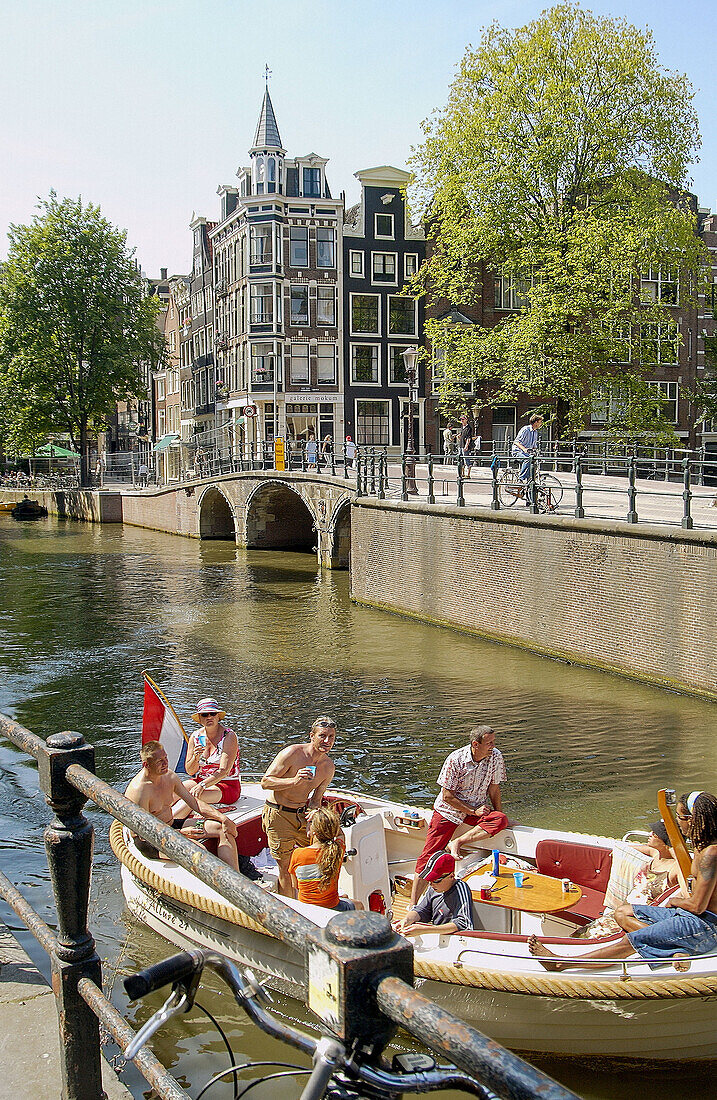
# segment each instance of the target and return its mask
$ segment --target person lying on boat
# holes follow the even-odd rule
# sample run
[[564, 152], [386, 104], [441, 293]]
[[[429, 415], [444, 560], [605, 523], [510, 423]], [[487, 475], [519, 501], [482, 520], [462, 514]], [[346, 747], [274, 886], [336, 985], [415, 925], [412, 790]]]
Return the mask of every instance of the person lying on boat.
[[345, 853], [339, 817], [333, 810], [320, 808], [312, 815], [309, 825], [309, 846], [294, 849], [289, 860], [289, 871], [295, 896], [300, 901], [340, 911], [348, 911], [364, 908], [361, 904], [344, 897], [339, 897], [338, 880]]
[[648, 961], [652, 968], [672, 959], [677, 970], [687, 970], [690, 964], [684, 961], [686, 957], [717, 952], [717, 797], [705, 792], [699, 794], [693, 805], [690, 835], [695, 852], [692, 864], [692, 874], [695, 880], [691, 895], [680, 893], [670, 896], [664, 906], [622, 903], [615, 911], [616, 922], [625, 933], [622, 939], [565, 962], [560, 960], [534, 935], [528, 941], [529, 950], [547, 970], [559, 971], [572, 967], [581, 967], [586, 959], [622, 959], [636, 952]]
[[418, 903], [412, 903], [403, 920], [394, 922], [393, 928], [407, 937], [430, 932], [448, 934], [475, 929], [471, 890], [467, 884], [455, 877], [455, 858], [448, 851], [438, 851], [431, 855], [421, 872], [421, 879], [429, 887]]
[[[678, 862], [671, 850], [666, 825], [660, 820], [650, 824], [650, 834], [645, 844], [635, 843], [629, 846], [652, 858], [650, 864], [637, 872], [632, 887], [625, 900], [629, 903], [652, 905], [670, 887], [678, 883]], [[578, 935], [582, 938], [597, 938], [613, 934], [621, 930], [615, 919], [614, 910], [610, 909], [579, 931]]]
[[[184, 787], [178, 775], [169, 769], [167, 753], [159, 741], [150, 741], [142, 745], [140, 753], [143, 768], [130, 782], [125, 791], [126, 798], [173, 828], [182, 831], [189, 839], [198, 840], [205, 836], [217, 838], [218, 846], [217, 855], [237, 871], [238, 865], [236, 842], [237, 828], [235, 823], [225, 814], [206, 803], [197, 801], [196, 797]], [[160, 852], [156, 847], [139, 837], [134, 837], [135, 845], [147, 858], [160, 859]], [[190, 824], [191, 812], [178, 816], [173, 816], [173, 804], [179, 799], [178, 805], [193, 812], [201, 818], [198, 823]]]
[[239, 749], [236, 734], [221, 722], [226, 713], [213, 698], [206, 698], [199, 701], [193, 720], [204, 727], [190, 735], [185, 767], [190, 779], [184, 782], [185, 788], [206, 803], [232, 805], [237, 802], [241, 794], [241, 781]]
[[270, 765], [261, 781], [262, 788], [269, 792], [262, 816], [262, 822], [271, 854], [278, 864], [278, 892], [289, 897], [294, 897], [294, 889], [289, 871], [290, 858], [295, 848], [306, 847], [308, 838], [307, 828], [309, 816], [321, 806], [322, 797], [334, 774], [335, 766], [329, 755], [335, 741], [336, 729], [334, 719], [321, 715], [313, 722], [308, 742], [287, 746], [279, 752]]
[[[425, 882], [421, 873], [433, 853], [447, 849], [457, 861], [464, 847], [476, 841], [496, 834], [507, 827], [508, 820], [502, 809], [500, 784], [507, 778], [502, 754], [495, 746], [495, 731], [486, 724], [472, 728], [470, 744], [451, 753], [444, 762], [438, 780], [440, 791], [436, 799], [423, 850], [418, 859], [412, 885], [411, 904], [415, 904], [425, 889]], [[452, 842], [453, 833], [464, 823], [472, 827], [469, 832]]]

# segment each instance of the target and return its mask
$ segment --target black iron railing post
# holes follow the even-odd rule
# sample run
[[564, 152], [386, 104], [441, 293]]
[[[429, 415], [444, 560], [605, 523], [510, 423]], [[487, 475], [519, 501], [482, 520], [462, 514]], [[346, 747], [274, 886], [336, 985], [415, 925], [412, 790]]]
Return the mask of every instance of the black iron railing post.
[[539, 510], [537, 495], [537, 465], [535, 453], [531, 453], [529, 457], [529, 480], [528, 484], [529, 500], [529, 507], [531, 514], [538, 514]]
[[362, 488], [361, 465], [362, 455], [357, 449], [355, 457], [356, 465], [356, 493], [357, 497], [362, 497]]
[[375, 451], [372, 450], [370, 464], [370, 473], [371, 495], [376, 495], [376, 460]]
[[491, 462], [491, 477], [492, 489], [491, 510], [500, 510], [500, 502], [498, 486], [498, 472], [500, 464], [494, 452]]
[[428, 490], [427, 501], [430, 505], [435, 503], [434, 483], [434, 471], [433, 466], [434, 462], [433, 455], [429, 453], [427, 456], [427, 466]]
[[378, 481], [378, 499], [385, 500], [385, 465], [386, 457], [382, 451], [379, 456]]
[[464, 463], [463, 456], [459, 454], [457, 466], [457, 507], [465, 507], [464, 484]]
[[577, 455], [575, 462], [575, 474], [576, 480], [575, 495], [576, 495], [574, 515], [578, 518], [584, 518], [585, 514], [583, 503], [582, 465], [581, 455]]
[[89, 978], [101, 989], [101, 966], [88, 925], [89, 892], [93, 850], [93, 828], [81, 812], [87, 798], [66, 781], [66, 769], [72, 764], [79, 764], [94, 772], [94, 750], [80, 734], [68, 732], [51, 735], [38, 759], [40, 785], [55, 816], [45, 831], [44, 837], [58, 920], [57, 948], [51, 956], [52, 984], [56, 999], [60, 1026], [60, 1044], [63, 1100], [99, 1100], [103, 1097], [98, 1019], [77, 990], [81, 978]]
[[344, 478], [348, 481], [349, 472], [348, 459], [346, 447], [345, 442], [343, 445], [343, 460]]
[[336, 477], [335, 449], [333, 443], [330, 449], [331, 473], [332, 477]]
[[629, 507], [626, 519], [630, 523], [638, 523], [638, 514], [636, 508], [636, 460], [633, 454], [629, 461], [629, 473], [628, 496]]
[[363, 494], [364, 496], [368, 495], [369, 477], [369, 457], [368, 452], [364, 452], [363, 479]]
[[408, 501], [407, 461], [407, 455], [403, 452], [401, 462], [401, 501]]
[[691, 515], [691, 502], [692, 498], [691, 483], [690, 458], [687, 454], [683, 462], [683, 490], [682, 494], [683, 502], [683, 515], [681, 523], [682, 528], [687, 529], [692, 529], [695, 524]]

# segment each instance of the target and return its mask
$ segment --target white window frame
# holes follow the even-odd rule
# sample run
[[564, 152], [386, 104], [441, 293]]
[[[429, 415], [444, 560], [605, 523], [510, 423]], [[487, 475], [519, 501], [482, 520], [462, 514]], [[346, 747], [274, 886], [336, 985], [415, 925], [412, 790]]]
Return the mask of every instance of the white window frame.
[[[317, 269], [326, 270], [336, 269], [336, 233], [335, 228], [319, 226], [316, 230], [316, 265]], [[319, 234], [330, 234], [330, 241], [322, 241], [321, 243], [325, 245], [330, 243], [331, 251], [331, 263], [320, 262]]]
[[[333, 283], [326, 283], [317, 285], [316, 310], [316, 327], [321, 328], [325, 327], [327, 328], [336, 327], [336, 316], [337, 312], [336, 299], [336, 285]], [[319, 301], [328, 301], [330, 295], [325, 292], [331, 292], [332, 312], [333, 320], [329, 322], [321, 319], [319, 315]], [[322, 299], [320, 295], [322, 291], [326, 293]]]
[[[395, 215], [391, 213], [376, 212], [374, 215], [374, 237], [378, 240], [395, 240]], [[378, 228], [378, 218], [391, 218], [391, 232], [388, 234], [379, 233]]]
[[[292, 385], [310, 385], [310, 354], [308, 342], [292, 342], [290, 350], [290, 381]], [[295, 361], [305, 363], [305, 377], [295, 377], [294, 366]], [[295, 354], [295, 350], [305, 350], [305, 355], [299, 356]]]
[[[364, 278], [364, 252], [357, 250], [350, 250], [349, 255], [349, 277], [354, 278]], [[359, 258], [360, 262], [360, 272], [353, 271], [354, 258]]]
[[[304, 269], [309, 267], [309, 235], [308, 226], [302, 225], [290, 225], [288, 237], [289, 257], [289, 267], [296, 269]], [[292, 250], [292, 234], [299, 231], [306, 235], [306, 262], [302, 264], [293, 263]]]
[[[351, 384], [358, 386], [369, 386], [378, 388], [381, 384], [381, 352], [380, 344], [376, 343], [351, 343], [350, 348], [350, 356]], [[371, 357], [375, 364], [376, 377], [374, 381], [366, 381], [357, 379], [355, 375], [355, 352], [360, 349], [369, 349], [376, 354]]]
[[[251, 265], [271, 265], [273, 261], [273, 255], [274, 237], [273, 226], [271, 222], [259, 222], [250, 224], [250, 261]], [[258, 259], [256, 251], [256, 245], [259, 241], [263, 241], [268, 252], [268, 258]]]
[[[307, 283], [290, 284], [290, 308], [289, 325], [293, 327], [308, 327], [310, 318], [310, 301], [309, 288]], [[305, 292], [306, 306], [306, 311], [304, 320], [295, 320], [293, 305], [293, 294], [294, 290], [301, 290]]]
[[[275, 284], [270, 282], [250, 283], [250, 325], [274, 325], [274, 312]], [[271, 314], [267, 320], [266, 316], [263, 312], [260, 319], [254, 315], [255, 311], [254, 306], [255, 302], [261, 301], [265, 301], [268, 299], [271, 304]], [[256, 292], [261, 288], [268, 289], [268, 294], [265, 293], [260, 295]]]
[[[356, 398], [354, 401], [354, 422], [356, 426], [355, 435], [357, 445], [362, 446], [393, 446], [393, 430], [392, 401], [389, 399], [364, 398]], [[358, 428], [359, 420], [359, 412], [358, 408], [359, 404], [368, 401], [374, 402], [378, 401], [387, 407], [388, 431], [388, 443], [366, 443], [359, 439], [359, 432]]]
[[[350, 325], [350, 331], [352, 335], [356, 335], [377, 336], [381, 334], [381, 323], [382, 319], [381, 314], [381, 295], [376, 293], [369, 293], [361, 291], [361, 292], [351, 292], [349, 305], [350, 315], [349, 319]], [[378, 304], [377, 319], [377, 326], [375, 330], [355, 330], [353, 327], [353, 302], [354, 298], [359, 296], [375, 298]]]
[[[372, 285], [388, 286], [397, 286], [398, 272], [398, 254], [395, 252], [371, 251], [371, 281]], [[393, 260], [393, 276], [387, 278], [377, 277], [376, 266], [376, 260], [380, 257], [384, 258], [391, 257]]]
[[664, 404], [670, 405], [674, 405], [674, 417], [670, 422], [676, 425], [679, 423], [679, 384], [677, 381], [659, 380], [648, 380], [647, 385], [651, 391], [655, 391], [664, 398]]
[[[413, 299], [406, 295], [389, 295], [387, 302], [387, 335], [391, 338], [399, 338], [403, 337], [416, 339], [418, 335], [418, 322], [417, 299]], [[391, 319], [391, 301], [395, 298], [401, 298], [405, 300], [413, 301], [413, 308], [414, 324], [412, 332], [394, 332], [390, 330]]]
[[[676, 322], [649, 322], [641, 326], [639, 335], [640, 343], [640, 361], [643, 366], [662, 366], [674, 368], [679, 365], [680, 337], [678, 326]], [[655, 359], [645, 359], [643, 352], [644, 345], [649, 342], [653, 342], [656, 348]], [[671, 355], [667, 358], [663, 357], [663, 346], [674, 350], [674, 359]], [[654, 330], [654, 335], [650, 335], [646, 330]]]
[[[645, 304], [653, 304], [658, 303], [672, 307], [678, 307], [680, 298], [679, 287], [679, 273], [658, 268], [649, 270], [640, 277], [640, 300]], [[663, 296], [668, 287], [674, 287], [674, 301], [671, 300], [672, 292], [667, 296]]]
[[[418, 272], [419, 266], [419, 253], [404, 253], [404, 279], [410, 279]], [[409, 272], [409, 260], [412, 261], [413, 270]]]
[[392, 380], [391, 376], [392, 370], [393, 351], [399, 351], [401, 353], [411, 347], [415, 347], [418, 345], [402, 343], [401, 344], [389, 343], [388, 348], [387, 379], [387, 383], [389, 387], [407, 389], [408, 384], [406, 379], [400, 382]]
[[[337, 375], [337, 362], [336, 345], [327, 343], [319, 343], [316, 348], [317, 370], [317, 386], [335, 386]], [[321, 378], [321, 362], [328, 362], [329, 356], [319, 354], [328, 349], [331, 353], [331, 358], [333, 370], [331, 379]]]

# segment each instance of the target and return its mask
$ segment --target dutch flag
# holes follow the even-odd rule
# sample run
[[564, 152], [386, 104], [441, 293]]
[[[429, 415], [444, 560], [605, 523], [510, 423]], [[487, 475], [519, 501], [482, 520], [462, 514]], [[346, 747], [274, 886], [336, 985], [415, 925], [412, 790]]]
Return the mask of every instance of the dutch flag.
[[142, 727], [142, 744], [152, 741], [159, 741], [167, 753], [170, 770], [180, 772], [184, 771], [188, 738], [176, 713], [169, 702], [148, 674], [144, 671], [144, 701]]

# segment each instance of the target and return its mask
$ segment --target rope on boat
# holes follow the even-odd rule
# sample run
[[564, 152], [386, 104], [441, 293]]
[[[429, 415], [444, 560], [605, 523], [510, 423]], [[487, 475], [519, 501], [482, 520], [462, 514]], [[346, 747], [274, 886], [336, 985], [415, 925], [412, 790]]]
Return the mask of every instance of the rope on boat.
[[[450, 984], [510, 993], [549, 996], [571, 999], [625, 1000], [679, 999], [717, 994], [717, 976], [675, 977], [668, 980], [596, 979], [569, 978], [558, 974], [533, 975], [515, 974], [433, 962], [415, 957], [415, 977], [440, 981]], [[122, 824], [115, 819], [110, 827], [109, 838], [113, 853], [135, 878], [169, 898], [233, 924], [273, 937], [265, 928], [228, 902], [219, 902], [173, 883], [164, 875], [153, 870], [135, 856], [126, 843]]]

